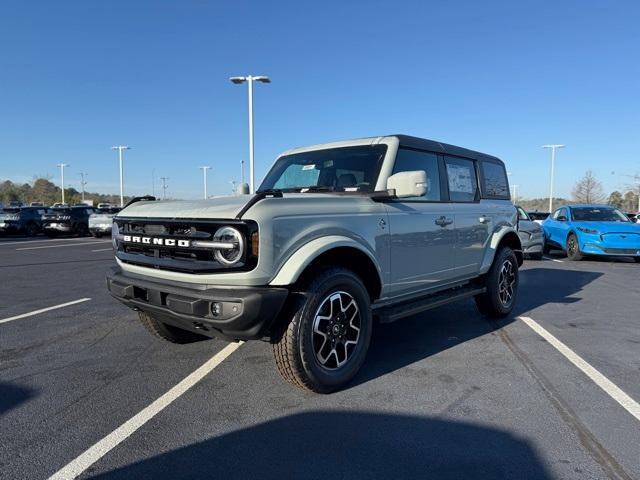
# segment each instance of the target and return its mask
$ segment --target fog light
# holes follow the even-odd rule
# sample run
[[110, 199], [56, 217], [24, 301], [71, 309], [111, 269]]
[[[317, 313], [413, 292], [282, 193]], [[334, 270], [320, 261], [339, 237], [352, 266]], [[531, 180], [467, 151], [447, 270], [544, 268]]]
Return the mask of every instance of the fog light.
[[214, 316], [218, 316], [222, 314], [222, 304], [217, 302], [215, 302], [211, 304], [211, 314]]

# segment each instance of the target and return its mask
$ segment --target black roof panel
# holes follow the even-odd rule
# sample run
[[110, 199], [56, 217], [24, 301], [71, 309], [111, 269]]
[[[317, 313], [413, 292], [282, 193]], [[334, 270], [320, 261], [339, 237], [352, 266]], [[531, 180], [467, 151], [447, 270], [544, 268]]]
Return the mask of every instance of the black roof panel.
[[440, 153], [470, 158], [476, 160], [491, 160], [503, 163], [499, 158], [487, 154], [448, 144], [436, 141], [400, 134], [392, 135], [398, 138], [401, 146], [411, 148], [427, 150]]

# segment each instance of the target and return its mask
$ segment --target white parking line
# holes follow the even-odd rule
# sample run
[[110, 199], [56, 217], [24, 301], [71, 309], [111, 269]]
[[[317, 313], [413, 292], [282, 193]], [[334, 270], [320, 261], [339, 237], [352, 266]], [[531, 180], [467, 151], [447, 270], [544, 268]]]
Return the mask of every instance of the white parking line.
[[111, 247], [103, 249], [90, 250], [92, 251], [90, 252], [99, 252], [113, 250], [113, 248]]
[[84, 302], [92, 300], [90, 298], [84, 298], [77, 300], [45, 308], [37, 310], [27, 313], [15, 316], [0, 320], [0, 324], [6, 323], [12, 321], [28, 317], [49, 311], [65, 307]]
[[56, 242], [67, 241], [73, 241], [86, 240], [86, 238], [80, 237], [75, 238], [52, 238], [40, 240], [28, 240], [8, 242], [0, 242], [0, 246], [15, 245], [22, 244], [22, 245], [34, 243]]
[[531, 318], [527, 317], [518, 317], [543, 338], [554, 347], [572, 363], [584, 373], [597, 385], [639, 421], [640, 421], [640, 404], [633, 399], [596, 369], [574, 352], [568, 347]]
[[39, 249], [67, 247], [83, 245], [91, 245], [95, 244], [108, 243], [112, 240], [103, 240], [105, 241], [100, 241], [80, 242], [71, 244], [57, 245], [50, 245], [33, 247], [17, 248], [16, 251], [31, 250]]
[[556, 259], [549, 257], [545, 256], [542, 258], [549, 260], [560, 263], [564, 263], [564, 261]]
[[242, 342], [229, 344], [205, 363], [156, 400], [105, 437], [99, 441], [50, 477], [49, 480], [65, 480], [75, 478], [117, 446], [183, 394], [219, 365], [236, 350], [241, 346]]

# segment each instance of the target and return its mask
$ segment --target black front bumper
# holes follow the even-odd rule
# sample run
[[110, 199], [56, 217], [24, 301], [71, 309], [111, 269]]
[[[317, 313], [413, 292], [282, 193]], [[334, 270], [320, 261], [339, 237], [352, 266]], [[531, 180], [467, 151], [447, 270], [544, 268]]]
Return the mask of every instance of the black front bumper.
[[176, 282], [162, 283], [124, 272], [119, 267], [113, 267], [107, 274], [107, 286], [112, 296], [131, 308], [150, 313], [159, 321], [206, 336], [234, 340], [260, 339], [269, 337], [270, 331], [288, 296], [289, 292], [286, 288], [209, 286]]

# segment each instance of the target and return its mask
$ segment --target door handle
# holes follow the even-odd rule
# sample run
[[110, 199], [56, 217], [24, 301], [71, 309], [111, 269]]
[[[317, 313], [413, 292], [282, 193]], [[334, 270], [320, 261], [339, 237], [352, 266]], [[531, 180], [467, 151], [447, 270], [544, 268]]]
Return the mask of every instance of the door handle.
[[451, 219], [446, 218], [445, 216], [441, 216], [434, 221], [435, 224], [439, 226], [444, 227], [453, 223], [453, 220]]
[[483, 215], [479, 217], [479, 221], [481, 224], [485, 224], [489, 222], [490, 222], [491, 218], [489, 216]]

